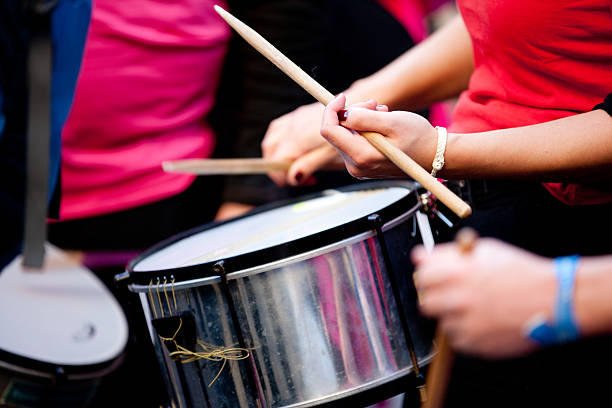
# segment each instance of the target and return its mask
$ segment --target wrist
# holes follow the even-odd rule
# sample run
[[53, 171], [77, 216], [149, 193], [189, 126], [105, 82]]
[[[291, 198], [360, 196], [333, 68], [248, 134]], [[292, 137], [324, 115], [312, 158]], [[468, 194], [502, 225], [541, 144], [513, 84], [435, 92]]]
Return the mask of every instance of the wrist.
[[579, 323], [582, 331], [586, 334], [589, 335], [597, 332], [597, 325], [592, 312], [589, 302], [594, 288], [597, 283], [596, 274], [588, 272], [577, 274], [576, 279], [576, 290], [575, 303], [576, 319]]
[[437, 141], [435, 154], [431, 165], [432, 169], [430, 174], [435, 178], [437, 174], [444, 166], [445, 162], [445, 152], [446, 150], [448, 133], [445, 127], [437, 126], [435, 128], [437, 136]]
[[612, 287], [612, 277], [609, 266], [612, 262], [612, 256], [604, 256], [606, 257], [589, 258], [585, 258], [582, 263], [579, 272], [576, 277], [575, 298], [575, 308], [576, 318], [582, 334], [587, 336], [605, 333], [612, 331], [612, 302], [609, 301], [610, 296], [610, 292], [609, 288]]
[[[461, 177], [460, 164], [457, 160], [458, 159], [456, 154], [458, 150], [457, 143], [461, 135], [460, 134], [447, 132], [446, 148], [444, 154], [444, 164], [443, 169], [438, 172], [437, 176], [447, 179], [451, 179]], [[433, 157], [426, 165], [431, 166], [433, 161]], [[435, 141], [432, 149], [435, 153], [436, 147]], [[434, 128], [434, 135], [437, 135], [436, 131]], [[434, 141], [436, 140], [434, 136]]]

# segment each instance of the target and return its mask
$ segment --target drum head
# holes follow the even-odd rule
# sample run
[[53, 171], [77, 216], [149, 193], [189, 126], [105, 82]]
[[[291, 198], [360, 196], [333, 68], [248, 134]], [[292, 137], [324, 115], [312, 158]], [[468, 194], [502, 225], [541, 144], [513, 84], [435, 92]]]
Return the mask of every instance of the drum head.
[[90, 271], [71, 260], [62, 252], [53, 246], [47, 245], [45, 264], [42, 270], [23, 268], [21, 255], [0, 272], [0, 362], [36, 371], [54, 371], [54, 367], [61, 366], [69, 373], [71, 367], [80, 372], [87, 366], [107, 364], [121, 355], [127, 343], [128, 335], [127, 322], [119, 304], [99, 279]]
[[173, 275], [177, 281], [216, 275], [211, 266], [222, 259], [225, 263], [226, 271], [233, 272], [297, 254], [333, 243], [373, 229], [372, 223], [366, 218], [376, 212], [386, 222], [414, 208], [418, 204], [415, 192], [415, 184], [408, 182], [372, 182], [323, 192], [288, 202], [265, 207], [241, 217], [221, 224], [211, 225], [180, 235], [158, 245], [131, 262], [129, 266], [130, 281], [146, 285], [153, 279]]

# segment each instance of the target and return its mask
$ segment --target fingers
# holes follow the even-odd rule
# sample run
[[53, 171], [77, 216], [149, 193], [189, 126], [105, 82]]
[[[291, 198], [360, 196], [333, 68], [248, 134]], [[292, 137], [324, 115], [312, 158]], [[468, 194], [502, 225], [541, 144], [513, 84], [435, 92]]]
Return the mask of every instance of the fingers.
[[[368, 101], [352, 105], [351, 104], [351, 108], [358, 107], [374, 110], [381, 112], [388, 112], [389, 110], [388, 105], [375, 105], [375, 100], [370, 100]], [[348, 109], [343, 109], [338, 112], [338, 118], [340, 122], [345, 121], [348, 116]]]
[[354, 159], [355, 156], [363, 156], [365, 152], [375, 150], [364, 138], [350, 130], [339, 125], [338, 112], [344, 108], [345, 96], [341, 94], [330, 102], [324, 110], [323, 119], [321, 127], [321, 135], [342, 153], [351, 158], [353, 162], [360, 162]]
[[235, 202], [224, 202], [219, 208], [216, 215], [214, 219], [216, 221], [221, 221], [237, 217], [247, 212], [253, 208], [252, 205]]
[[466, 279], [469, 274], [468, 260], [465, 255], [461, 253], [455, 244], [451, 243], [437, 245], [433, 252], [428, 253], [422, 246], [416, 246], [410, 254], [416, 270], [413, 276], [416, 287], [420, 295], [420, 309], [426, 316], [441, 318], [446, 316], [463, 312], [469, 301], [465, 287]]
[[320, 147], [307, 153], [294, 161], [294, 162], [288, 170], [286, 179], [290, 185], [297, 186], [310, 179], [313, 173], [327, 164], [338, 158], [338, 153], [332, 146], [326, 143]]
[[458, 291], [451, 288], [442, 288], [444, 289], [426, 290], [421, 292], [421, 295], [419, 307], [422, 313], [429, 317], [435, 317], [443, 319], [449, 316], [463, 313], [468, 308], [469, 300], [464, 291]]
[[351, 129], [359, 131], [373, 131], [387, 136], [393, 132], [394, 128], [398, 126], [398, 118], [396, 117], [399, 112], [388, 112], [388, 108], [384, 105], [377, 105], [370, 109], [353, 105], [347, 111], [348, 113], [345, 119], [342, 123], [342, 125]]
[[427, 252], [423, 245], [417, 245], [412, 249], [411, 253], [411, 257], [412, 261], [415, 265], [419, 265], [421, 263], [425, 260], [427, 256]]
[[386, 112], [390, 111], [387, 105], [381, 105], [377, 104], [376, 100], [372, 99], [369, 99], [369, 100], [357, 103], [350, 105], [349, 109], [352, 108], [361, 108], [379, 111]]
[[[323, 106], [318, 103], [301, 107], [271, 122], [261, 144], [263, 156], [265, 158], [286, 159], [295, 160], [288, 172], [272, 172], [267, 175], [279, 186], [291, 185], [295, 186], [303, 184], [312, 178], [313, 173], [339, 156], [330, 146], [325, 151], [320, 142], [326, 143], [315, 127], [316, 132], [311, 132], [310, 126], [321, 118]], [[365, 157], [368, 162], [380, 160], [378, 152], [372, 149], [367, 142], [357, 135], [339, 126], [338, 112], [345, 107], [346, 99], [343, 94], [338, 96], [331, 104], [327, 118], [334, 119], [329, 125], [338, 127], [335, 131], [347, 132], [343, 136], [349, 136], [351, 140], [348, 144], [353, 155], [366, 150], [366, 155], [360, 154], [360, 158]], [[378, 105], [374, 99], [352, 105], [352, 108], [384, 112], [388, 112], [388, 107], [384, 105]], [[363, 177], [368, 176], [367, 172], [360, 174], [361, 169], [354, 165], [359, 162], [352, 159], [350, 154], [343, 154], [350, 172], [357, 177]], [[340, 141], [341, 147], [335, 146], [341, 151], [346, 148]]]
[[[282, 154], [279, 154], [279, 146], [286, 134], [284, 122], [286, 122], [286, 117], [280, 117], [271, 122], [261, 143], [262, 155], [263, 158], [277, 158], [277, 156], [282, 158]], [[274, 172], [269, 172], [268, 175], [273, 181], [277, 185], [282, 187], [286, 185], [286, 174], [282, 171], [276, 171]]]
[[[324, 108], [322, 104], [318, 103], [311, 104], [302, 106], [276, 119], [271, 122], [261, 143], [262, 152], [263, 158], [290, 160], [294, 160], [313, 150], [324, 144], [325, 140], [320, 135], [318, 126]], [[273, 172], [268, 174], [277, 185], [284, 186], [287, 184], [287, 172]]]
[[349, 109], [352, 108], [356, 107], [361, 108], [372, 110], [376, 109], [377, 105], [376, 101], [373, 99], [369, 99], [369, 100], [350, 105]]
[[416, 267], [414, 275], [415, 284], [419, 290], [424, 291], [441, 286], [453, 284], [461, 275], [465, 269], [465, 259], [453, 243], [437, 244], [434, 251], [429, 253], [421, 246], [415, 247], [411, 254], [412, 260]]
[[277, 150], [279, 145], [285, 136], [286, 134], [286, 130], [287, 114], [274, 120], [270, 123], [267, 129], [263, 139], [261, 143], [262, 155], [264, 158], [268, 158], [272, 157]]
[[332, 100], [327, 106], [324, 111], [323, 116], [323, 121], [330, 124], [337, 125], [338, 123], [337, 113], [344, 108], [346, 101], [346, 97], [341, 93]]

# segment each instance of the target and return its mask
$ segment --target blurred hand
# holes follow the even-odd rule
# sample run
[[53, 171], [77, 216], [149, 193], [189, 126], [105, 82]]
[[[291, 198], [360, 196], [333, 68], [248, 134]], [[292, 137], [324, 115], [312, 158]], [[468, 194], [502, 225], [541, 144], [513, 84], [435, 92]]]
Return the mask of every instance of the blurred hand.
[[251, 210], [254, 206], [247, 204], [240, 203], [234, 202], [224, 202], [220, 206], [214, 219], [216, 221], [221, 221], [237, 217], [242, 215]]
[[325, 109], [320, 133], [340, 152], [351, 175], [358, 178], [371, 178], [402, 177], [406, 174], [398, 168], [369, 143], [365, 138], [359, 135], [357, 131], [370, 131], [382, 134], [419, 164], [429, 171], [435, 154], [437, 139], [437, 133], [434, 127], [422, 116], [409, 112], [398, 111], [390, 112], [386, 109], [374, 109], [377, 102], [373, 101], [349, 106], [347, 118], [342, 123], [338, 119], [338, 112], [345, 106], [345, 99], [344, 95], [338, 95]]
[[462, 253], [456, 244], [438, 244], [431, 253], [427, 253], [421, 246], [412, 251], [412, 259], [416, 266], [415, 279], [421, 298], [420, 310], [426, 315], [438, 319], [441, 330], [446, 334], [453, 347], [460, 351], [485, 357], [494, 358], [510, 357], [524, 354], [536, 348], [536, 344], [524, 336], [526, 326], [534, 316], [541, 315], [547, 319], [551, 318], [554, 299], [556, 295], [556, 281], [551, 260], [537, 256], [494, 239], [480, 239], [470, 253]]
[[[262, 142], [263, 158], [288, 159], [294, 162], [287, 172], [273, 172], [268, 174], [276, 184], [283, 186], [288, 184], [294, 186], [308, 184], [313, 184], [312, 174], [323, 167], [342, 168], [340, 157], [336, 151], [320, 134], [320, 125], [324, 110], [324, 105], [317, 103], [305, 105], [272, 121], [269, 126]], [[377, 106], [373, 99], [353, 106], [368, 109], [385, 111], [389, 109], [385, 106]]]
[[[295, 162], [287, 172], [273, 172], [268, 174], [276, 184], [283, 186], [287, 184], [298, 185], [304, 182], [321, 166], [326, 163], [321, 163], [326, 157], [310, 160], [307, 154], [327, 143], [320, 135], [319, 128], [324, 107], [320, 102], [302, 106], [272, 121], [267, 130], [261, 145], [264, 158], [277, 159], [289, 159]], [[337, 155], [333, 150], [329, 148], [329, 158], [331, 159]]]

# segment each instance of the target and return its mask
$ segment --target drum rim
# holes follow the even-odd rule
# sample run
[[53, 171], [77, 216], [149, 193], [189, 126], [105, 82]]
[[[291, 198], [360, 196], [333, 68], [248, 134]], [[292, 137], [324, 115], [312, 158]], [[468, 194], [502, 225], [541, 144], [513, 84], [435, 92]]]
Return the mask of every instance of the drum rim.
[[[293, 203], [323, 196], [325, 191], [318, 192], [260, 206], [244, 215], [225, 221], [208, 223], [177, 234], [159, 243], [148, 249], [128, 263], [125, 273], [115, 276], [118, 283], [128, 285], [132, 284], [143, 285], [150, 285], [151, 281], [156, 284], [165, 282], [169, 285], [171, 280], [175, 278], [175, 283], [212, 277], [220, 276], [216, 267], [221, 261], [228, 277], [233, 273], [281, 259], [289, 258], [373, 230], [372, 223], [368, 219], [371, 213], [344, 224], [314, 234], [256, 251], [194, 265], [184, 266], [173, 268], [142, 271], [134, 271], [135, 266], [141, 261], [155, 253], [183, 239], [198, 233], [229, 223]], [[414, 211], [414, 206], [419, 205], [418, 192], [420, 185], [414, 181], [404, 180], [386, 180], [360, 183], [352, 185], [331, 189], [336, 191], [345, 192], [382, 188], [400, 187], [408, 189], [409, 193], [405, 196], [376, 212], [381, 218], [383, 225], [409, 212]]]
[[125, 350], [118, 355], [108, 360], [97, 363], [80, 365], [54, 363], [41, 361], [22, 356], [0, 349], [0, 372], [6, 372], [10, 374], [51, 379], [64, 379], [72, 381], [85, 380], [100, 378], [115, 370], [123, 361], [125, 357]]

